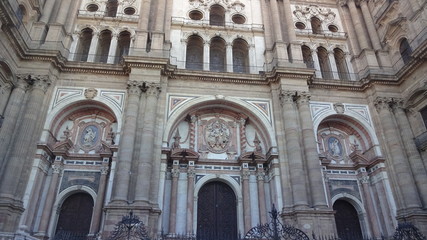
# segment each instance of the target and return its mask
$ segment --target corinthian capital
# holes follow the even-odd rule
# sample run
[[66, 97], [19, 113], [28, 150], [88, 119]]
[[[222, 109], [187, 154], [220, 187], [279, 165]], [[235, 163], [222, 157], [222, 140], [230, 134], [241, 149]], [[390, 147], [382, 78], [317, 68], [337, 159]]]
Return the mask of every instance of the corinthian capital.
[[29, 81], [31, 82], [33, 89], [39, 89], [43, 91], [44, 92], [46, 92], [48, 87], [50, 86], [52, 82], [47, 75], [30, 75], [29, 77]]
[[374, 100], [374, 104], [377, 111], [380, 112], [383, 110], [391, 110], [392, 98], [386, 97], [378, 97]]
[[138, 95], [138, 97], [141, 93], [142, 82], [134, 81], [128, 81], [128, 85], [127, 90], [128, 88], [128, 93], [131, 95]]
[[309, 104], [309, 102], [311, 98], [311, 94], [308, 92], [298, 92], [297, 99], [296, 97], [297, 101], [296, 99], [298, 105], [307, 104]]
[[148, 82], [145, 83], [146, 90], [146, 94], [149, 96], [153, 96], [158, 97], [161, 91], [161, 89], [160, 84], [156, 83]]
[[283, 90], [280, 93], [280, 99], [282, 104], [294, 104], [295, 97], [296, 93], [295, 91]]

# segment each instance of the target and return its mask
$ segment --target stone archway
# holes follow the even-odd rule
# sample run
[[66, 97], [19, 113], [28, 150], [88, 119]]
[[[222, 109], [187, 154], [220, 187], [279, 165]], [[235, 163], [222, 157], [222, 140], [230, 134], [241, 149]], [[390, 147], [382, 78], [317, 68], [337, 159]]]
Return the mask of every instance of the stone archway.
[[363, 239], [361, 227], [358, 214], [355, 208], [348, 202], [344, 200], [337, 200], [333, 205], [333, 210], [336, 211], [335, 218], [338, 235], [341, 239], [348, 239], [346, 238], [355, 239]]
[[202, 240], [212, 240], [216, 239], [229, 240], [233, 240], [237, 239], [237, 203], [236, 196], [231, 187], [224, 183], [219, 181], [214, 181], [206, 184], [201, 188], [198, 194], [197, 217], [197, 239]]

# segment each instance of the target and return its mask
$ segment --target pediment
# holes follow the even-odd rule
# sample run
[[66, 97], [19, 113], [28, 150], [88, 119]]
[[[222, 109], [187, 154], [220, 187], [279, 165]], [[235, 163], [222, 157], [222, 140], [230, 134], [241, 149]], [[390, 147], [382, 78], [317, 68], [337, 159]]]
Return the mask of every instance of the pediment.
[[59, 142], [55, 143], [52, 148], [53, 148], [53, 151], [55, 154], [60, 153], [64, 154], [68, 152], [73, 146], [74, 145], [70, 139], [66, 139], [66, 140]]
[[190, 149], [184, 148], [175, 148], [177, 149], [173, 149], [170, 154], [170, 158], [174, 160], [190, 160], [195, 161], [199, 159], [199, 153], [196, 152]]
[[365, 166], [369, 165], [369, 160], [362, 155], [360, 151], [353, 151], [349, 156], [350, 158], [353, 162], [355, 166], [361, 166], [359, 165]]

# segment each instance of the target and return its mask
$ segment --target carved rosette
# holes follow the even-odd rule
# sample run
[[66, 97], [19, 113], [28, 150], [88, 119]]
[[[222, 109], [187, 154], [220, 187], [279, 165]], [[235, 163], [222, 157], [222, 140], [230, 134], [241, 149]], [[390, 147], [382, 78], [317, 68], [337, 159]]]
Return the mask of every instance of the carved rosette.
[[208, 150], [214, 153], [223, 153], [227, 151], [229, 147], [230, 143], [231, 136], [231, 132], [226, 122], [221, 119], [217, 118], [210, 120], [205, 128], [205, 130], [204, 135]]

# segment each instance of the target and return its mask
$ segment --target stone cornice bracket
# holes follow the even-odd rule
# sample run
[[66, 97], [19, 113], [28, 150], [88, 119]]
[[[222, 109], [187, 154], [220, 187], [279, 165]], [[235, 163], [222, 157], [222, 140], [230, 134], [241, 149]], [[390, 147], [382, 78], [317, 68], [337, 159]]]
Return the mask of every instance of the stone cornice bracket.
[[380, 112], [383, 110], [391, 110], [391, 103], [392, 98], [386, 97], [377, 97], [374, 101], [374, 105], [377, 111]]
[[131, 95], [136, 95], [140, 96], [140, 95], [142, 91], [143, 82], [135, 81], [128, 81], [127, 84], [128, 93]]
[[161, 91], [161, 87], [159, 83], [148, 82], [144, 82], [144, 88], [147, 95], [148, 96], [155, 96], [157, 98], [159, 95]]
[[281, 90], [280, 95], [279, 97], [282, 105], [288, 103], [294, 104], [295, 102], [295, 96], [297, 96], [297, 92], [295, 91], [285, 90]]

